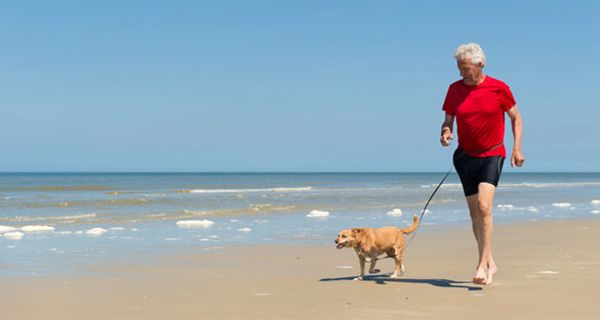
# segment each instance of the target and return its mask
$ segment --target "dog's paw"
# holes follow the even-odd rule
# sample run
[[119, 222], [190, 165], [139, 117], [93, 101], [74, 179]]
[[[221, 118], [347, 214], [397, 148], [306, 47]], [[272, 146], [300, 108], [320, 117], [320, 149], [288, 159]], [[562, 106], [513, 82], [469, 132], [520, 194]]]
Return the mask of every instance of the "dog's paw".
[[361, 276], [357, 277], [356, 277], [352, 280], [355, 281], [362, 281], [363, 279], [363, 277]]
[[379, 270], [381, 269], [375, 269], [371, 271], [370, 269], [369, 273], [373, 274], [382, 272]]
[[394, 273], [389, 277], [392, 278], [399, 278], [404, 275], [405, 271], [404, 269], [399, 273]]

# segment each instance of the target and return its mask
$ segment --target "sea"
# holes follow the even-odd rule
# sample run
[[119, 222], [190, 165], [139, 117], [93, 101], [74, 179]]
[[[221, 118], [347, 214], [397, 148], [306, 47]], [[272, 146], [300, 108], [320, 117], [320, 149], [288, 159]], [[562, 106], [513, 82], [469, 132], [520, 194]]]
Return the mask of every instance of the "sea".
[[[64, 273], [87, 273], [89, 269], [82, 266], [100, 261], [138, 263], [168, 255], [210, 252], [229, 246], [283, 244], [332, 245], [339, 230], [354, 227], [410, 226], [414, 214], [421, 214], [427, 201], [446, 173], [432, 173], [0, 173], [0, 275], [43, 276]], [[600, 218], [600, 173], [519, 173], [507, 172], [502, 175], [493, 207], [494, 222], [498, 224], [559, 219]], [[418, 237], [452, 226], [470, 226], [470, 219], [460, 183], [455, 173], [451, 173], [435, 195], [424, 214]]]

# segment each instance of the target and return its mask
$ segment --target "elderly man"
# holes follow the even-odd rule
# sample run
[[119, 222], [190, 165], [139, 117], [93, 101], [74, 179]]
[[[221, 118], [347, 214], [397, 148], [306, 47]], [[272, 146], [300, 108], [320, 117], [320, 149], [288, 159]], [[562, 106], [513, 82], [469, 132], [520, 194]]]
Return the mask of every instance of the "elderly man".
[[509, 88], [505, 83], [484, 74], [483, 69], [486, 63], [484, 52], [478, 44], [472, 43], [459, 46], [456, 50], [455, 56], [462, 80], [450, 84], [443, 106], [445, 113], [445, 120], [442, 125], [440, 142], [444, 146], [448, 146], [453, 138], [453, 126], [455, 118], [457, 123], [458, 147], [453, 156], [454, 167], [459, 175], [471, 217], [473, 230], [478, 246], [479, 259], [473, 280], [477, 284], [491, 284], [498, 269], [492, 255], [492, 240], [493, 226], [492, 211], [493, 201], [506, 153], [504, 142], [504, 113], [507, 113], [511, 121], [514, 141], [510, 165], [521, 167], [525, 159], [521, 151], [522, 121], [513, 96]]

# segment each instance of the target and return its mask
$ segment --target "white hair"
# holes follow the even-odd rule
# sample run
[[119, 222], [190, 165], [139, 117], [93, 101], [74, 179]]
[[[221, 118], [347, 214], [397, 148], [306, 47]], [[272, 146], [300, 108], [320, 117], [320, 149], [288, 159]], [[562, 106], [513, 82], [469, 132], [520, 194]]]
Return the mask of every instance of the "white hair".
[[470, 43], [466, 44], [463, 44], [458, 47], [455, 52], [454, 56], [457, 61], [465, 60], [469, 60], [473, 64], [477, 64], [482, 63], [484, 66], [486, 63], [486, 58], [482, 48], [481, 48], [479, 44], [475, 43]]

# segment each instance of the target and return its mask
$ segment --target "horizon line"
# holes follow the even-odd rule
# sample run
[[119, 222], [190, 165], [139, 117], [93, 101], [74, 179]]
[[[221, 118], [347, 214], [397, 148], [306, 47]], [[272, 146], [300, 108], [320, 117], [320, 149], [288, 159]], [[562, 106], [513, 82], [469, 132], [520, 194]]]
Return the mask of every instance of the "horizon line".
[[[443, 173], [448, 171], [0, 171], [0, 174], [412, 174], [435, 173]], [[503, 174], [534, 173], [542, 174], [545, 173], [589, 173], [598, 174], [600, 171], [522, 171], [520, 172], [503, 172]], [[451, 173], [455, 173], [454, 168]]]

